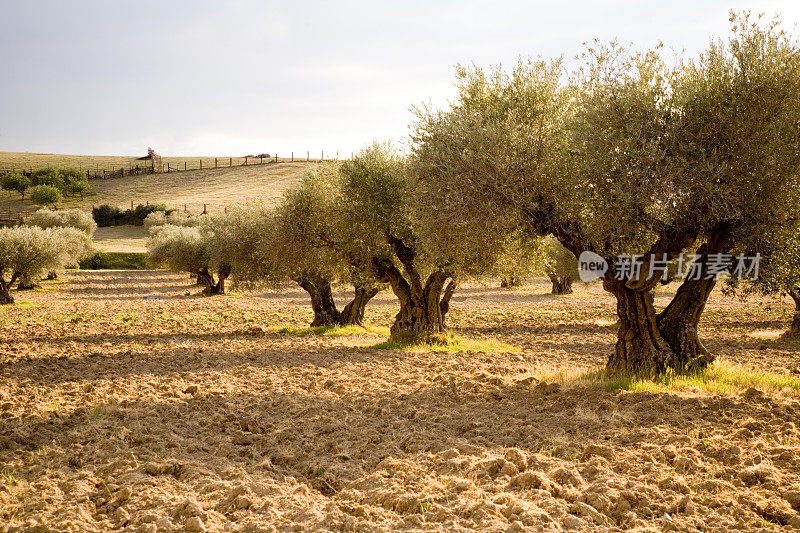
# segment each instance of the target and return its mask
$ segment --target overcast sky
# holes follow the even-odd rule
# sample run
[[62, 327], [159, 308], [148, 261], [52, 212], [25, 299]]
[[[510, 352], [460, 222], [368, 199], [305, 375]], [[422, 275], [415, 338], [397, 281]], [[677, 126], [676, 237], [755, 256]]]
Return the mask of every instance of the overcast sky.
[[800, 4], [797, 0], [749, 2], [693, 1], [502, 2], [442, 1], [353, 2], [181, 1], [74, 1], [0, 0], [0, 150], [109, 155], [139, 155], [152, 145], [164, 155], [240, 155], [263, 152], [276, 153], [349, 153], [374, 139], [402, 139], [411, 121], [410, 106], [428, 101], [441, 106], [454, 95], [453, 76], [455, 63], [512, 64], [518, 56], [575, 57], [585, 40], [617, 38], [644, 48], [660, 41], [671, 48], [695, 55], [714, 37], [726, 35], [730, 8], [781, 13], [788, 28], [800, 21]]

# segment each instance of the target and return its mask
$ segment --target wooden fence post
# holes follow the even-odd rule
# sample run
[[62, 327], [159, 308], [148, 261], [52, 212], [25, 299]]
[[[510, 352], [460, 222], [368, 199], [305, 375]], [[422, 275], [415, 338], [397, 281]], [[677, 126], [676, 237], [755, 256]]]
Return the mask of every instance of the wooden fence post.
[[291, 160], [292, 162], [294, 161], [293, 150], [291, 153]]
[[248, 163], [248, 156], [244, 156], [246, 157], [243, 159], [245, 159], [244, 163], [245, 167]]
[[229, 167], [232, 167], [232, 156], [229, 160]]
[[218, 168], [218, 160], [215, 156], [214, 161], [214, 167], [215, 169]]
[[278, 163], [278, 156], [276, 151], [275, 156], [275, 163]]
[[321, 156], [320, 161], [324, 161], [324, 151], [321, 151]]
[[204, 203], [203, 206], [204, 206], [203, 211], [202, 215], [203, 214], [207, 214], [207, 204]]
[[309, 153], [311, 152], [307, 151], [307, 162], [310, 161]]
[[184, 161], [184, 170], [187, 170], [187, 161]]
[[338, 162], [338, 151], [336, 151], [336, 159]]
[[263, 156], [260, 156], [259, 159], [259, 161], [260, 159], [259, 164], [263, 164]]
[[199, 169], [202, 169], [202, 159], [200, 159], [199, 162]]

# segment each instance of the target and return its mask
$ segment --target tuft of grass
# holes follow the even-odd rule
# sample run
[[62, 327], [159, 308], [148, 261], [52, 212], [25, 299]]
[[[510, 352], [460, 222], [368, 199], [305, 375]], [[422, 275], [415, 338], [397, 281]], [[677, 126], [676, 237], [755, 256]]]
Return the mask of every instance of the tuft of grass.
[[367, 325], [363, 327], [355, 325], [347, 326], [323, 326], [299, 328], [293, 327], [270, 328], [267, 332], [282, 335], [303, 336], [307, 336], [311, 335], [333, 337], [370, 334], [375, 335], [388, 335], [388, 328], [377, 326]]
[[4, 468], [0, 473], [0, 478], [8, 485], [13, 486], [18, 484], [18, 478], [16, 474], [16, 470], [12, 468]]
[[633, 392], [674, 393], [698, 390], [713, 394], [734, 394], [751, 387], [767, 392], [777, 392], [786, 388], [800, 395], [800, 377], [786, 374], [779, 374], [755, 369], [722, 361], [717, 361], [705, 369], [688, 374], [668, 373], [654, 378], [637, 376], [608, 376], [604, 371], [578, 372], [562, 371], [544, 376], [545, 381], [553, 381], [571, 385], [600, 386], [610, 391], [623, 390]]
[[493, 338], [475, 339], [462, 337], [448, 332], [448, 334], [432, 336], [426, 341], [420, 342], [412, 342], [394, 339], [390, 339], [370, 347], [376, 349], [400, 351], [408, 353], [441, 352], [464, 352], [468, 351], [492, 353], [514, 353], [520, 351], [520, 348]]

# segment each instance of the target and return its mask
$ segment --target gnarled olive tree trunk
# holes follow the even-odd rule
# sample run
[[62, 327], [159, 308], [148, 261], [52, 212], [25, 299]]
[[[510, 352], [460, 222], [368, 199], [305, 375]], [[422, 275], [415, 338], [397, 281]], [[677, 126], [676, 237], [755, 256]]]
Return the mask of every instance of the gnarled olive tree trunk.
[[0, 277], [0, 305], [13, 304], [15, 300], [10, 293], [10, 289], [15, 280], [16, 279], [12, 276], [11, 280], [7, 282], [1, 275]]
[[336, 307], [333, 296], [331, 280], [324, 276], [305, 273], [292, 278], [296, 283], [308, 293], [311, 299], [312, 308], [314, 317], [310, 327], [329, 326], [338, 325], [340, 320], [340, 314]]
[[370, 284], [366, 285], [359, 285], [354, 287], [355, 291], [353, 300], [346, 304], [341, 313], [339, 321], [340, 325], [354, 325], [363, 326], [366, 305], [370, 300], [380, 292], [381, 288], [375, 284]]
[[550, 275], [550, 280], [552, 284], [552, 288], [551, 293], [555, 295], [571, 294], [573, 291], [572, 287], [573, 281], [572, 277], [564, 276], [560, 276]]
[[705, 347], [699, 339], [698, 330], [699, 322], [706, 303], [717, 282], [712, 276], [708, 280], [710, 255], [726, 253], [730, 250], [731, 234], [728, 227], [718, 227], [710, 235], [707, 242], [700, 246], [697, 251], [697, 269], [694, 276], [687, 276], [668, 305], [657, 317], [659, 330], [670, 346], [676, 356], [672, 366], [677, 371], [692, 371], [704, 368], [714, 361], [714, 356]]
[[375, 284], [356, 285], [354, 299], [346, 304], [342, 311], [338, 311], [334, 300], [331, 280], [324, 276], [317, 274], [304, 273], [291, 278], [310, 295], [314, 317], [310, 327], [341, 325], [356, 325], [363, 326], [363, 322], [366, 306], [371, 299], [380, 292], [381, 288]]
[[795, 288], [788, 291], [789, 294], [792, 298], [795, 304], [795, 308], [791, 325], [789, 331], [786, 333], [791, 336], [800, 336], [800, 288]]
[[212, 275], [209, 274], [210, 282], [204, 291], [204, 293], [211, 295], [225, 294], [225, 283], [231, 272], [231, 267], [228, 265], [222, 265], [219, 269], [217, 275], [217, 280], [215, 283]]
[[[445, 330], [445, 316], [449, 309], [450, 300], [457, 285], [451, 275], [445, 269], [435, 269], [423, 283], [412, 260], [404, 264], [408, 280], [389, 258], [373, 258], [373, 270], [378, 280], [388, 283], [400, 303], [400, 309], [390, 329], [391, 338], [406, 341], [424, 341], [432, 336]], [[449, 279], [450, 283], [445, 287]]]
[[604, 282], [604, 288], [616, 296], [619, 325], [615, 348], [607, 363], [607, 370], [612, 373], [658, 374], [663, 372], [673, 364], [674, 354], [670, 346], [660, 333], [657, 322], [652, 289], [636, 290], [626, 287], [625, 282], [607, 278]]

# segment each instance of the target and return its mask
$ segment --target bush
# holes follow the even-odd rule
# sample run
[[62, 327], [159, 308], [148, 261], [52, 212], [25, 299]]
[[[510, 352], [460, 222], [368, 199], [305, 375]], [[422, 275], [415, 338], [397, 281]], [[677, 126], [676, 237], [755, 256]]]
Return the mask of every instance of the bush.
[[79, 229], [91, 237], [95, 232], [97, 225], [90, 214], [85, 211], [79, 209], [61, 210], [56, 211], [48, 209], [40, 209], [27, 220], [25, 224], [31, 226], [37, 226], [45, 229], [53, 227], [71, 227]]
[[57, 209], [57, 205], [64, 199], [60, 189], [52, 185], [41, 184], [33, 187], [30, 192], [30, 198], [35, 204], [45, 206], [51, 206], [55, 209]]
[[104, 204], [92, 209], [92, 216], [99, 227], [104, 227], [120, 225], [126, 225], [143, 226], [146, 218], [152, 213], [160, 212], [165, 213], [172, 213], [165, 204], [144, 205], [140, 204], [133, 209], [122, 210], [118, 207]]
[[26, 176], [16, 173], [4, 174], [0, 180], [0, 187], [5, 190], [19, 193], [24, 201], [25, 196], [25, 192], [31, 184], [30, 179]]
[[105, 204], [92, 208], [92, 216], [98, 227], [106, 227], [118, 225], [122, 215], [122, 210], [118, 207]]
[[97, 252], [81, 260], [79, 263], [80, 268], [86, 270], [143, 270], [147, 268], [146, 261], [146, 254], [142, 253], [126, 252]]

